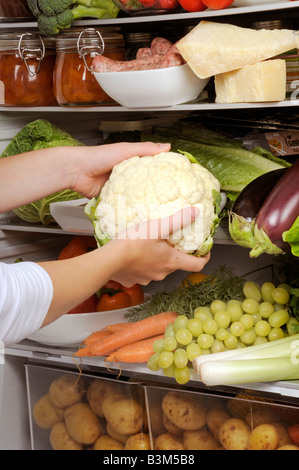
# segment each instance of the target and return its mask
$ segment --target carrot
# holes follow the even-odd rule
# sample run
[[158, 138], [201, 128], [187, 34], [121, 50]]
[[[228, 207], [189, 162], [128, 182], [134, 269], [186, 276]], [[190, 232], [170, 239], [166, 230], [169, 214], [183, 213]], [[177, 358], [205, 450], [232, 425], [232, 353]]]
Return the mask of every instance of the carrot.
[[163, 312], [133, 323], [129, 323], [128, 327], [118, 332], [114, 333], [100, 341], [91, 345], [91, 354], [98, 356], [108, 355], [110, 352], [128, 344], [147, 338], [164, 333], [166, 326], [174, 321], [178, 314], [172, 310], [167, 312]]
[[90, 349], [92, 344], [91, 344], [84, 347], [78, 349], [73, 355], [73, 356], [80, 357], [93, 357], [93, 354], [91, 354]]
[[130, 325], [130, 323], [116, 323], [114, 324], [108, 325], [104, 328], [110, 333], [115, 333], [122, 330]]
[[154, 352], [153, 348], [153, 344], [156, 340], [165, 338], [163, 334], [162, 335], [158, 335], [138, 341], [134, 343], [126, 345], [111, 353], [106, 359], [106, 361], [113, 362], [138, 363], [146, 363], [151, 356]]
[[105, 329], [101, 329], [90, 334], [83, 342], [84, 345], [89, 345], [99, 341], [111, 335], [111, 333]]

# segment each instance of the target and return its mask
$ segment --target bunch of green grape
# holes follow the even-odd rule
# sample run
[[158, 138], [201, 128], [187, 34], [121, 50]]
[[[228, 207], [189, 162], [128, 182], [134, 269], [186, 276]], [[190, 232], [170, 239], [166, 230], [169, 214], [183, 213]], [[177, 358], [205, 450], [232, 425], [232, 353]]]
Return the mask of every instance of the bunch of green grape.
[[168, 325], [164, 334], [164, 338], [156, 341], [153, 346], [154, 353], [148, 361], [147, 365], [150, 370], [157, 371], [162, 369], [165, 376], [172, 377], [180, 384], [184, 384], [189, 381], [192, 368], [192, 361], [200, 355], [217, 353], [222, 351], [250, 346], [282, 338], [289, 334], [288, 329], [288, 324], [291, 320], [287, 308], [290, 297], [287, 284], [276, 286], [271, 282], [265, 282], [260, 286], [252, 281], [246, 281], [243, 287], [244, 301], [232, 299], [227, 302], [215, 299], [209, 306], [196, 308], [193, 313], [193, 317], [189, 318], [185, 315], [178, 315], [174, 322]]

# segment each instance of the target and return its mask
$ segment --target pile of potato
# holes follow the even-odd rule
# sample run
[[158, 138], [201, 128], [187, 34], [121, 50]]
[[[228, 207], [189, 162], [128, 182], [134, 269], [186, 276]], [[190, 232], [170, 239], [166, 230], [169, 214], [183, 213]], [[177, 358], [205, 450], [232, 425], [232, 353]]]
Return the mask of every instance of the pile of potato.
[[197, 393], [158, 389], [148, 387], [148, 412], [146, 411], [143, 388], [133, 384], [97, 378], [89, 378], [67, 373], [59, 376], [52, 381], [46, 394], [37, 401], [33, 408], [33, 418], [38, 427], [49, 430], [49, 441], [54, 450], [159, 450], [299, 450], [290, 440], [286, 428], [286, 423], [281, 422], [280, 417], [266, 404], [246, 400], [224, 399]]
[[36, 424], [41, 428], [49, 430], [49, 438], [51, 446], [54, 450], [149, 450], [151, 447], [143, 398], [136, 388], [134, 397], [132, 386], [128, 386], [101, 379], [94, 379], [90, 381], [72, 374], [63, 374], [55, 379], [50, 385], [48, 392], [37, 401], [33, 408], [33, 417]]
[[[175, 391], [169, 391], [161, 398], [153, 399], [149, 412], [149, 418], [156, 450], [299, 450], [299, 447], [294, 446], [290, 441], [285, 425], [281, 423], [279, 417], [269, 410], [269, 406], [259, 403], [255, 404], [249, 401], [227, 400], [221, 400], [194, 393]], [[241, 403], [241, 407], [233, 405]]]

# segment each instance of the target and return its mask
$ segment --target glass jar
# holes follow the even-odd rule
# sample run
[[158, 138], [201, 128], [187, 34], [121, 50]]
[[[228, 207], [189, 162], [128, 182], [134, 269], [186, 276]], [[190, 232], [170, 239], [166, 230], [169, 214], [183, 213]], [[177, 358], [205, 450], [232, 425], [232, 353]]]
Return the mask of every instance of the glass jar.
[[91, 70], [93, 60], [96, 55], [102, 55], [114, 60], [125, 60], [125, 53], [124, 40], [117, 27], [101, 28], [73, 29], [62, 32], [56, 40], [56, 51], [57, 55], [54, 73], [54, 91], [58, 104], [62, 106], [91, 106], [98, 105], [115, 104], [114, 100], [105, 93], [97, 82]]
[[5, 106], [51, 106], [57, 104], [54, 94], [53, 87], [53, 74], [56, 56], [55, 49], [55, 40], [52, 38], [42, 38], [39, 34], [24, 32], [12, 33], [4, 32], [0, 34], [0, 105]]
[[0, 18], [4, 18], [7, 20], [12, 19], [12, 20], [28, 18], [33, 18], [33, 15], [29, 8], [27, 4], [27, 0], [0, 0]]
[[136, 58], [136, 54], [139, 48], [150, 48], [153, 37], [153, 33], [149, 32], [130, 32], [132, 33], [128, 33], [125, 37], [126, 47], [125, 57], [126, 55], [126, 60], [132, 60]]

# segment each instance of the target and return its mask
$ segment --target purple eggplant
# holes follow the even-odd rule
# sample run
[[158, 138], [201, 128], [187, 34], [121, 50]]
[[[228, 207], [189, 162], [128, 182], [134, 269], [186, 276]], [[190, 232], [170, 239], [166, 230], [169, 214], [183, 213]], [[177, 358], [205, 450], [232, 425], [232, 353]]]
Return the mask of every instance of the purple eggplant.
[[256, 241], [256, 245], [250, 252], [250, 257], [255, 257], [264, 252], [272, 254], [276, 254], [286, 252], [290, 250], [290, 245], [283, 240], [283, 233], [291, 229], [299, 215], [299, 159], [291, 167], [287, 169], [269, 194], [259, 211], [255, 220], [254, 229], [254, 237]]
[[238, 244], [244, 247], [251, 248], [255, 247], [254, 232], [254, 226], [257, 215], [267, 197], [287, 169], [283, 168], [265, 173], [252, 181], [241, 191], [233, 205], [229, 215], [229, 230], [231, 238]]
[[258, 177], [251, 182], [241, 191], [233, 205], [232, 212], [247, 219], [251, 220], [256, 217], [260, 209], [265, 201], [267, 197], [279, 180], [286, 170], [285, 168], [281, 169], [268, 172]]

